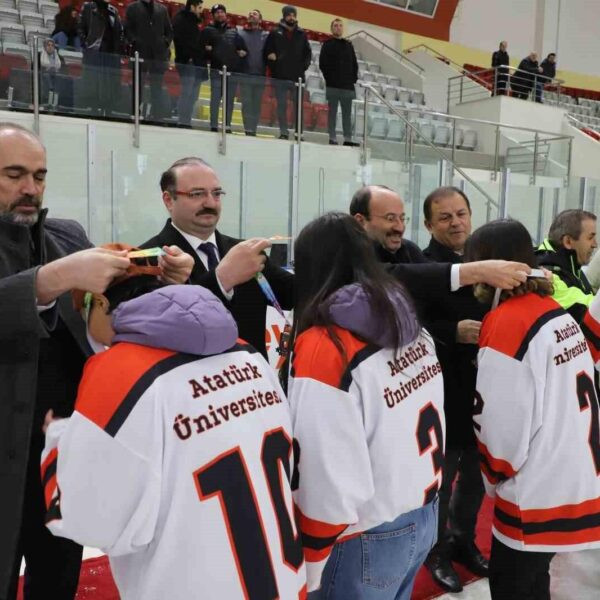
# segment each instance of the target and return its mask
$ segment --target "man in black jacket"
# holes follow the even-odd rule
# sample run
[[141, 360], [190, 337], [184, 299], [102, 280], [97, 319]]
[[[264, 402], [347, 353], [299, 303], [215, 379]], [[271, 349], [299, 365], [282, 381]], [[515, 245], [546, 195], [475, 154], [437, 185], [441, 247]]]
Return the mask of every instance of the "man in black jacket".
[[236, 28], [228, 26], [226, 7], [222, 4], [214, 4], [211, 9], [213, 23], [205, 29], [205, 48], [211, 68], [210, 72], [211, 88], [210, 113], [210, 123], [211, 131], [217, 132], [219, 107], [222, 96], [222, 76], [220, 72], [225, 66], [230, 74], [227, 81], [226, 106], [222, 108], [225, 112], [225, 121], [227, 132], [231, 133], [231, 123], [234, 101], [234, 96], [238, 81], [235, 74], [242, 71], [242, 60], [247, 54], [246, 44], [240, 36]]
[[492, 55], [491, 65], [494, 70], [494, 95], [505, 95], [507, 92], [507, 87], [509, 76], [509, 71], [508, 67], [510, 63], [509, 56], [507, 52], [507, 41], [502, 41], [499, 46], [499, 50], [495, 51]]
[[203, 0], [187, 0], [186, 6], [177, 13], [173, 20], [173, 35], [175, 50], [175, 63], [180, 77], [181, 85], [180, 97], [178, 104], [178, 121], [181, 126], [191, 126], [191, 121], [194, 105], [198, 98], [201, 82], [207, 79], [204, 34], [199, 28], [201, 21]]
[[232, 238], [219, 232], [217, 226], [221, 212], [221, 199], [225, 194], [215, 171], [201, 159], [192, 157], [177, 161], [161, 176], [162, 199], [171, 217], [161, 232], [143, 244], [143, 248], [167, 244], [175, 244], [194, 257], [195, 262], [189, 282], [206, 287], [221, 299], [233, 315], [238, 325], [240, 337], [251, 344], [266, 357], [265, 337], [267, 301], [255, 278], [256, 272], [261, 271], [269, 282], [279, 302], [284, 309], [291, 309], [293, 305], [293, 274], [275, 266], [260, 252], [271, 244], [266, 240], [255, 239], [244, 241]]
[[120, 56], [122, 41], [122, 27], [118, 11], [110, 3], [103, 0], [95, 0], [83, 3], [77, 26], [77, 30], [83, 50], [83, 83], [81, 87], [81, 98], [77, 99], [76, 106], [81, 107], [90, 106], [94, 111], [108, 115], [114, 110], [118, 108], [118, 102], [121, 95], [120, 82]]
[[296, 86], [298, 79], [304, 80], [305, 73], [311, 62], [312, 54], [306, 33], [297, 25], [297, 11], [295, 7], [287, 5], [283, 7], [282, 12], [283, 17], [277, 28], [270, 32], [265, 44], [264, 55], [271, 72], [274, 83], [277, 102], [277, 109], [280, 132], [280, 139], [288, 139], [287, 103], [289, 94], [291, 94], [293, 106], [296, 135], [302, 135], [302, 122], [298, 123], [298, 90]]
[[352, 100], [356, 97], [354, 85], [358, 79], [358, 63], [352, 42], [343, 38], [343, 23], [341, 19], [334, 19], [331, 24], [332, 38], [324, 42], [321, 49], [319, 60], [319, 66], [326, 81], [326, 94], [329, 108], [328, 119], [329, 141], [330, 145], [337, 145], [336, 127], [338, 108], [338, 103], [341, 107], [344, 142], [344, 146], [359, 146], [352, 141]]
[[200, 84], [207, 79], [206, 68], [206, 59], [204, 47], [205, 30], [200, 31], [200, 24], [202, 20], [202, 0], [187, 0], [186, 5], [173, 18], [173, 41], [175, 45], [175, 62], [181, 83], [181, 89], [177, 110], [179, 125], [186, 127], [190, 127], [192, 123], [192, 114], [200, 89]]
[[544, 86], [550, 83], [556, 76], [556, 53], [550, 53], [542, 62], [540, 66], [542, 74], [539, 78], [536, 85], [536, 102], [542, 103], [542, 98]]
[[520, 62], [517, 71], [511, 76], [511, 87], [513, 92], [513, 96], [522, 99], [527, 99], [534, 86], [538, 81], [542, 70], [538, 63], [538, 53], [532, 52]]
[[170, 45], [173, 39], [173, 33], [167, 10], [165, 6], [153, 0], [137, 0], [127, 6], [126, 12], [125, 33], [127, 40], [131, 45], [132, 52], [137, 51], [144, 61], [140, 66], [142, 77], [140, 93], [143, 88], [143, 79], [147, 76], [150, 88], [151, 114], [151, 119], [158, 121], [169, 114], [169, 108], [163, 92], [163, 78], [170, 56]]
[[[482, 556], [474, 541], [476, 523], [484, 492], [472, 422], [472, 410], [476, 379], [476, 363], [481, 322], [488, 309], [475, 299], [471, 285], [449, 294], [425, 312], [424, 325], [434, 338], [444, 378], [444, 410], [446, 418], [446, 444], [442, 483], [439, 494], [438, 540], [425, 562], [435, 581], [446, 591], [459, 592], [463, 588], [451, 561], [455, 560], [464, 564], [477, 575], [488, 576], [488, 561]], [[468, 199], [460, 189], [452, 187], [441, 187], [430, 193], [424, 203], [425, 226], [432, 235], [430, 243], [423, 253], [429, 260], [442, 263], [461, 264], [465, 244], [471, 231], [471, 209]], [[453, 483], [458, 474], [454, 490]]]

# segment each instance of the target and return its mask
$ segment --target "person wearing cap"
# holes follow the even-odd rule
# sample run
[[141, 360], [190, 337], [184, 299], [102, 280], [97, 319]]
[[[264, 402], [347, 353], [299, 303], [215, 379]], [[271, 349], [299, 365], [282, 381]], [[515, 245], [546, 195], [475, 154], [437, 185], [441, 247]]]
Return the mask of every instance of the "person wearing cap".
[[[82, 548], [70, 541], [50, 535], [44, 524], [43, 492], [39, 474], [39, 461], [44, 442], [42, 427], [45, 414], [51, 409], [58, 415], [67, 417], [72, 411], [84, 361], [92, 353], [82, 322], [74, 311], [68, 291], [75, 287], [101, 293], [115, 277], [125, 272], [131, 263], [124, 252], [93, 248], [81, 225], [71, 220], [48, 218], [43, 205], [47, 165], [45, 148], [35, 134], [16, 124], [0, 122], [0, 307], [0, 490], [0, 598], [12, 600], [16, 597], [21, 561], [25, 558], [25, 597], [31, 600], [71, 600], [75, 595], [79, 576]], [[191, 270], [191, 258], [177, 249], [169, 249], [173, 256], [163, 256], [163, 277], [169, 281], [186, 282]]]
[[257, 9], [251, 9], [248, 14], [246, 27], [239, 33], [248, 48], [248, 55], [244, 62], [244, 74], [240, 76], [240, 88], [242, 99], [242, 113], [246, 135], [255, 137], [261, 110], [261, 106], [265, 83], [266, 66], [263, 51], [268, 33], [262, 29], [262, 13]]
[[205, 598], [306, 598], [306, 577], [300, 536], [296, 533], [291, 504], [291, 490], [297, 454], [293, 448], [289, 407], [274, 370], [251, 346], [238, 340], [237, 324], [218, 298], [204, 287], [176, 285], [157, 287], [156, 277], [137, 275], [134, 267], [127, 278], [120, 277], [102, 294], [78, 295], [89, 335], [99, 347], [109, 347], [87, 361], [73, 416], [68, 419], [47, 419], [46, 444], [41, 464], [49, 528], [54, 534], [106, 552], [122, 600], [154, 600], [196, 598], [200, 589]]
[[211, 9], [213, 23], [205, 28], [205, 48], [210, 64], [211, 97], [210, 102], [210, 127], [213, 132], [218, 131], [218, 123], [219, 107], [223, 93], [222, 88], [222, 70], [225, 66], [229, 74], [226, 94], [225, 121], [228, 134], [230, 133], [235, 91], [237, 86], [237, 73], [241, 72], [243, 67], [242, 61], [247, 55], [247, 48], [245, 43], [236, 28], [228, 26], [226, 7], [222, 4], [214, 4]]
[[199, 30], [202, 19], [203, 0], [187, 0], [186, 5], [173, 17], [173, 32], [175, 51], [175, 63], [180, 77], [181, 89], [178, 105], [178, 121], [181, 126], [187, 127], [191, 126], [192, 113], [195, 103], [198, 99], [201, 82], [207, 80], [205, 46], [205, 30]]
[[312, 54], [306, 33], [297, 24], [297, 11], [295, 7], [286, 4], [282, 10], [283, 17], [277, 27], [268, 34], [264, 49], [264, 56], [273, 78], [277, 103], [277, 112], [280, 131], [280, 139], [289, 139], [287, 115], [288, 98], [291, 94], [293, 106], [296, 135], [302, 135], [302, 122], [298, 122], [298, 90], [296, 86], [298, 79], [304, 81], [305, 73], [311, 62]]
[[140, 96], [143, 89], [143, 80], [147, 77], [150, 89], [151, 115], [150, 120], [160, 121], [168, 112], [163, 91], [163, 79], [170, 56], [170, 46], [173, 39], [173, 31], [166, 7], [156, 0], [136, 0], [128, 5], [126, 10], [125, 33], [127, 41], [131, 46], [132, 52], [137, 51], [143, 60], [140, 64], [141, 83]]

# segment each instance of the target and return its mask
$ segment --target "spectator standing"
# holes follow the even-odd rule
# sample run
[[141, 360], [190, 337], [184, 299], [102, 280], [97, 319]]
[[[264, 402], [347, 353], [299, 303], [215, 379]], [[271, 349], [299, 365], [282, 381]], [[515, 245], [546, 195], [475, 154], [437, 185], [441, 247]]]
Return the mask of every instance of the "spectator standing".
[[492, 55], [491, 67], [495, 69], [494, 76], [494, 95], [506, 95], [509, 76], [509, 71], [508, 66], [510, 62], [509, 56], [507, 52], [507, 41], [502, 41], [499, 46], [499, 50], [495, 51]]
[[264, 92], [266, 66], [263, 52], [268, 33], [262, 29], [262, 14], [257, 8], [248, 12], [247, 26], [239, 33], [246, 45], [248, 52], [245, 62], [244, 75], [240, 77], [240, 88], [242, 100], [242, 113], [246, 135], [255, 136], [260, 115], [263, 92]]
[[522, 99], [526, 100], [537, 82], [542, 70], [538, 62], [538, 53], [532, 52], [520, 62], [517, 70], [513, 75], [511, 79], [511, 87], [513, 91], [513, 96]]
[[169, 48], [173, 38], [172, 26], [165, 6], [154, 0], [137, 0], [127, 6], [126, 12], [125, 33], [132, 52], [137, 51], [143, 61], [140, 65], [141, 80], [140, 84], [142, 92], [144, 85], [144, 80], [147, 76], [149, 81], [151, 106], [151, 119], [158, 120], [167, 112], [163, 100], [163, 90], [162, 85], [164, 73], [168, 65], [170, 54]]
[[82, 88], [83, 97], [81, 105], [90, 107], [94, 110], [108, 114], [115, 108], [120, 89], [120, 53], [122, 42], [123, 29], [117, 9], [105, 0], [93, 0], [84, 4], [81, 10], [78, 26], [78, 30], [83, 50], [83, 72], [84, 84]]
[[330, 26], [333, 37], [324, 42], [321, 49], [319, 60], [319, 66], [326, 81], [326, 94], [329, 108], [328, 119], [329, 145], [337, 145], [336, 130], [338, 103], [341, 107], [344, 142], [344, 146], [356, 146], [360, 145], [352, 141], [352, 100], [356, 97], [354, 85], [358, 79], [358, 63], [352, 42], [343, 38], [343, 23], [341, 19], [334, 19]]
[[[484, 492], [484, 488], [479, 466], [479, 458], [472, 426], [472, 409], [476, 380], [476, 362], [481, 321], [488, 308], [474, 298], [472, 286], [465, 286], [434, 304], [424, 317], [424, 324], [435, 340], [437, 355], [442, 368], [444, 384], [444, 410], [446, 417], [446, 444], [442, 483], [439, 493], [439, 514], [437, 543], [431, 551], [425, 563], [433, 578], [444, 590], [456, 593], [462, 590], [461, 581], [452, 564], [453, 560], [461, 563], [478, 576], [488, 576], [488, 563], [475, 544], [475, 527]], [[471, 209], [468, 199], [462, 191], [453, 187], [441, 187], [430, 193], [424, 201], [425, 225], [432, 237], [423, 255], [434, 262], [462, 264], [465, 245], [471, 232]]]
[[59, 48], [71, 47], [78, 50], [81, 49], [81, 44], [77, 29], [78, 17], [78, 13], [72, 4], [61, 9], [54, 17], [55, 26], [51, 36]]
[[298, 122], [298, 91], [295, 85], [300, 78], [304, 81], [305, 73], [311, 62], [312, 54], [306, 33], [297, 24], [297, 11], [295, 7], [286, 4], [282, 10], [283, 17], [276, 29], [270, 32], [265, 44], [264, 53], [274, 81], [277, 104], [277, 109], [280, 132], [279, 139], [288, 139], [287, 100], [291, 92], [292, 98], [296, 136], [302, 135], [302, 122]]
[[556, 75], [556, 53], [550, 53], [542, 62], [540, 66], [543, 77], [540, 77], [536, 85], [536, 102], [542, 103], [543, 90], [545, 85], [552, 82]]
[[198, 98], [201, 82], [207, 79], [204, 44], [205, 30], [199, 30], [202, 19], [202, 12], [203, 0], [187, 0], [186, 6], [177, 13], [173, 20], [173, 32], [175, 51], [175, 63], [181, 80], [181, 90], [178, 105], [178, 121], [181, 126], [191, 126], [192, 113], [195, 103]]
[[218, 132], [218, 116], [222, 95], [222, 76], [221, 72], [224, 66], [230, 74], [227, 81], [226, 107], [223, 107], [227, 132], [231, 133], [231, 123], [235, 93], [238, 79], [236, 74], [242, 71], [242, 61], [247, 55], [246, 45], [236, 28], [228, 25], [226, 7], [222, 4], [214, 4], [211, 9], [213, 21], [211, 25], [207, 26], [205, 32], [205, 47], [210, 65], [211, 96], [210, 105], [210, 127], [213, 132]]

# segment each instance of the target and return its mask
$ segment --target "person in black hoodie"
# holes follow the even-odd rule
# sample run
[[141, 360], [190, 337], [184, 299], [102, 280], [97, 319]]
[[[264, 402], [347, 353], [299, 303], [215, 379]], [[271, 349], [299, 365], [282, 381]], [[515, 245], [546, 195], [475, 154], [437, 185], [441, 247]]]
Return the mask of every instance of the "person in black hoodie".
[[83, 50], [83, 84], [80, 88], [82, 97], [76, 99], [77, 108], [89, 106], [95, 111], [108, 115], [115, 107], [120, 94], [120, 55], [123, 30], [117, 9], [105, 0], [94, 0], [83, 4], [77, 26], [77, 31]]
[[175, 49], [175, 63], [181, 80], [181, 90], [178, 105], [178, 121], [181, 126], [191, 126], [192, 111], [195, 103], [198, 98], [201, 82], [207, 80], [205, 52], [204, 31], [200, 31], [199, 26], [201, 22], [203, 0], [187, 0], [186, 6], [177, 13], [173, 20], [173, 33]]
[[155, 0], [138, 0], [127, 5], [126, 14], [125, 33], [133, 52], [138, 51], [140, 57], [143, 61], [140, 66], [142, 75], [147, 74], [150, 88], [151, 110], [153, 120], [160, 120], [168, 111], [163, 91], [163, 78], [170, 56], [170, 45], [173, 39], [173, 31], [166, 7]]
[[294, 109], [294, 121], [296, 125], [296, 135], [301, 135], [302, 129], [302, 122], [298, 123], [297, 115], [298, 111], [298, 91], [295, 85], [300, 78], [304, 81], [304, 75], [311, 62], [312, 54], [306, 33], [297, 25], [297, 11], [295, 7], [287, 5], [282, 8], [283, 17], [277, 28], [270, 32], [264, 47], [264, 56], [269, 67], [274, 81], [277, 104], [278, 119], [280, 131], [280, 139], [288, 139], [287, 104], [288, 96], [291, 92]]
[[[211, 78], [210, 123], [211, 131], [218, 132], [218, 120], [219, 106], [222, 96], [222, 76], [220, 72], [225, 66], [230, 74], [242, 72], [242, 59], [247, 56], [247, 48], [237, 29], [228, 25], [226, 7], [222, 4], [216, 4], [210, 9], [214, 22], [205, 29], [205, 49], [209, 58], [211, 68], [210, 72]], [[237, 84], [237, 79], [235, 75], [230, 75], [228, 79], [226, 105], [226, 124], [227, 132], [230, 133], [235, 91]]]
[[331, 24], [332, 38], [323, 43], [318, 63], [326, 82], [326, 92], [329, 109], [328, 119], [329, 141], [330, 145], [337, 145], [336, 134], [336, 125], [338, 109], [338, 103], [341, 107], [344, 142], [344, 146], [359, 146], [352, 141], [352, 123], [351, 119], [352, 101], [356, 97], [354, 86], [358, 78], [358, 63], [352, 42], [343, 38], [343, 23], [341, 19], [334, 19]]
[[506, 95], [509, 73], [508, 66], [510, 62], [509, 56], [507, 52], [507, 41], [502, 41], [499, 46], [499, 50], [495, 51], [492, 55], [492, 60], [491, 64], [492, 68], [496, 69], [494, 76], [494, 95]]
[[532, 52], [520, 62], [517, 70], [513, 75], [511, 79], [511, 87], [513, 92], [513, 96], [522, 99], [527, 99], [529, 94], [541, 78], [539, 77], [542, 72], [541, 66], [539, 66], [537, 53]]

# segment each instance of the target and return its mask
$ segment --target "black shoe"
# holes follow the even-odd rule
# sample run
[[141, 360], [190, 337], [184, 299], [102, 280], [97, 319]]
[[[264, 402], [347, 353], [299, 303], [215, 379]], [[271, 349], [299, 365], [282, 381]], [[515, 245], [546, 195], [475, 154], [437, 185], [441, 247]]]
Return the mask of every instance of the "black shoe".
[[330, 138], [329, 143], [329, 145], [338, 145], [338, 142], [335, 140], [331, 140]]
[[424, 564], [431, 574], [433, 579], [440, 587], [446, 591], [454, 593], [462, 592], [463, 588], [459, 577], [448, 558], [435, 552], [430, 553]]
[[232, 131], [231, 127], [227, 127], [226, 129], [226, 133], [229, 134], [233, 133], [232, 132]]
[[281, 133], [278, 139], [283, 140], [289, 140], [289, 134], [285, 134]]
[[256, 136], [256, 132], [250, 131], [245, 131], [245, 135], [248, 136], [254, 137]]
[[454, 542], [453, 546], [452, 559], [457, 562], [463, 565], [474, 574], [483, 577], [488, 577], [489, 573], [489, 562], [481, 553], [473, 541], [463, 543]]
[[211, 127], [210, 130], [212, 132], [217, 132], [218, 134], [219, 130], [218, 127]]
[[351, 141], [344, 141], [343, 146], [352, 147], [359, 147], [360, 145], [359, 143]]
[[[294, 139], [297, 140], [298, 140], [298, 134], [294, 134]], [[304, 141], [304, 137], [302, 134], [300, 137], [300, 141]]]

